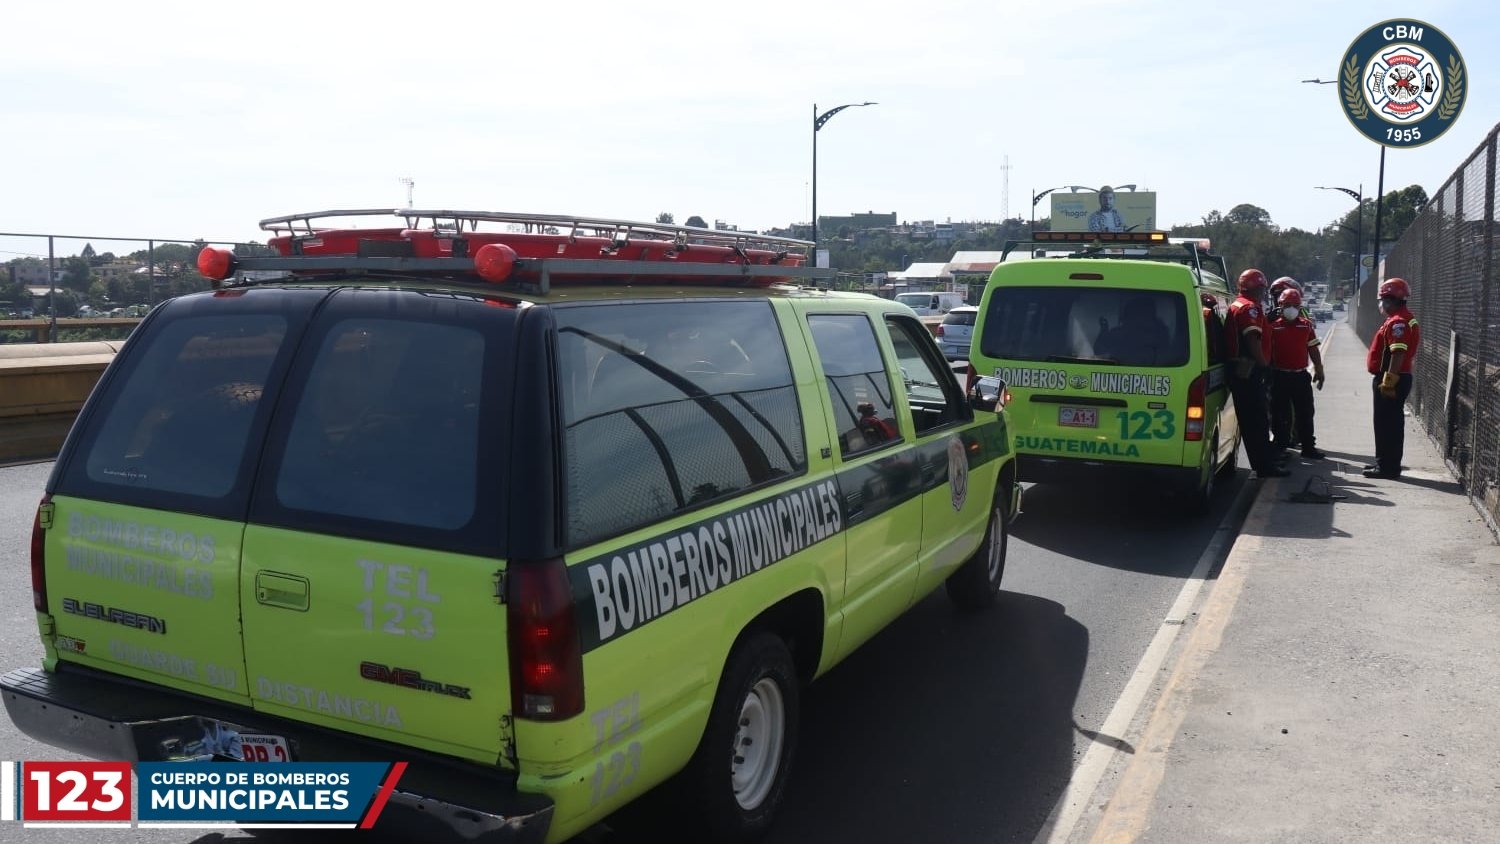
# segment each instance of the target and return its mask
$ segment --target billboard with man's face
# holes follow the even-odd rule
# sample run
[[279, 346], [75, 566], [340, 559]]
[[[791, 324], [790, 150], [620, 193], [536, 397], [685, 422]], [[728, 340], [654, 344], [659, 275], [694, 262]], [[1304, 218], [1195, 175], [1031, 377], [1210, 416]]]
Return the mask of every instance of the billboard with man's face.
[[1096, 192], [1081, 192], [1075, 193], [1058, 191], [1051, 193], [1051, 230], [1056, 231], [1157, 231], [1156, 206], [1156, 193], [1148, 191], [1114, 191], [1107, 188]]

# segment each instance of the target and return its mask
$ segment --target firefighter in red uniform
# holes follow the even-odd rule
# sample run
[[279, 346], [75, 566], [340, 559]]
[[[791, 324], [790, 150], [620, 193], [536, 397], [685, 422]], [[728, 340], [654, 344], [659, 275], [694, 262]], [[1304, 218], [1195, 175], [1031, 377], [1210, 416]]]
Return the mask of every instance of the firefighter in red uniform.
[[[1321, 390], [1325, 377], [1315, 325], [1301, 313], [1302, 300], [1300, 292], [1295, 287], [1286, 287], [1277, 300], [1279, 310], [1276, 317], [1270, 324], [1272, 375], [1272, 399], [1271, 408], [1273, 448], [1292, 443], [1293, 422], [1303, 458], [1322, 460], [1325, 455], [1315, 447], [1314, 424], [1313, 383]], [[1314, 369], [1310, 379], [1307, 369], [1310, 359]]]
[[1418, 321], [1406, 305], [1410, 290], [1408, 283], [1402, 278], [1389, 278], [1378, 287], [1379, 306], [1386, 319], [1373, 337], [1367, 356], [1367, 369], [1373, 377], [1373, 415], [1376, 463], [1363, 471], [1364, 476], [1374, 478], [1400, 478], [1404, 441], [1404, 419], [1403, 406], [1412, 388], [1412, 362], [1418, 350], [1420, 335]]
[[1239, 295], [1230, 306], [1225, 325], [1226, 350], [1231, 364], [1231, 391], [1242, 438], [1252, 469], [1261, 477], [1282, 477], [1290, 473], [1280, 467], [1269, 440], [1266, 383], [1265, 375], [1270, 364], [1270, 340], [1267, 321], [1261, 301], [1267, 286], [1265, 275], [1259, 269], [1251, 268], [1241, 272], [1238, 281]]

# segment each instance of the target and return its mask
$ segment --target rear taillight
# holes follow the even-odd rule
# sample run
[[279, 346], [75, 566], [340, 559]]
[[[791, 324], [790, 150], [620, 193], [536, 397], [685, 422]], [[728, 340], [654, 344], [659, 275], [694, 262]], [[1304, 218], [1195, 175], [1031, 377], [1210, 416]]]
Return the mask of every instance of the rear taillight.
[[31, 552], [30, 563], [34, 607], [38, 612], [47, 613], [48, 607], [45, 567], [45, 530], [51, 526], [53, 508], [49, 495], [43, 497], [35, 515], [31, 540]]
[[1206, 387], [1206, 373], [1200, 375], [1192, 381], [1189, 388], [1184, 433], [1185, 441], [1202, 441], [1205, 425]]
[[936, 328], [935, 335], [937, 337], [943, 337], [945, 334], [945, 328], [943, 324], [938, 324]]
[[584, 707], [581, 651], [575, 611], [564, 562], [560, 558], [541, 562], [512, 564], [507, 575], [508, 626], [513, 710], [516, 716], [543, 721], [565, 720], [581, 713]]

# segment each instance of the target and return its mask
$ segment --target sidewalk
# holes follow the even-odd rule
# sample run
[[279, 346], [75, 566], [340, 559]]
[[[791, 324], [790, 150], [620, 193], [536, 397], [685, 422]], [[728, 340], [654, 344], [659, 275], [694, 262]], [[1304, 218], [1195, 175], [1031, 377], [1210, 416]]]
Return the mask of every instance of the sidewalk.
[[[1325, 349], [1327, 387], [1316, 395], [1318, 445], [1330, 458], [1319, 463], [1290, 459], [1291, 477], [1265, 481], [1217, 580], [1196, 619], [1134, 753], [1118, 755], [1119, 783], [1092, 834], [1092, 842], [1500, 842], [1500, 548], [1415, 418], [1408, 417], [1402, 480], [1366, 480], [1359, 470], [1373, 459], [1370, 376], [1364, 372], [1364, 346], [1348, 325], [1338, 325]], [[1333, 504], [1292, 502], [1313, 475], [1330, 482]]]

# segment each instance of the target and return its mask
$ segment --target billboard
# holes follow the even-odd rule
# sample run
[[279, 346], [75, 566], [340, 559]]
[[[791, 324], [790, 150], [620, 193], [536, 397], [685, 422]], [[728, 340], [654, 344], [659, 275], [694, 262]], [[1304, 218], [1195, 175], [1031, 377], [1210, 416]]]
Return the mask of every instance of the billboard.
[[1150, 231], [1158, 229], [1156, 214], [1156, 193], [1151, 191], [1115, 191], [1106, 185], [1096, 192], [1065, 193], [1060, 191], [1051, 193], [1051, 230], [1056, 231]]

